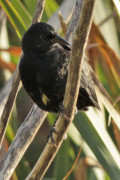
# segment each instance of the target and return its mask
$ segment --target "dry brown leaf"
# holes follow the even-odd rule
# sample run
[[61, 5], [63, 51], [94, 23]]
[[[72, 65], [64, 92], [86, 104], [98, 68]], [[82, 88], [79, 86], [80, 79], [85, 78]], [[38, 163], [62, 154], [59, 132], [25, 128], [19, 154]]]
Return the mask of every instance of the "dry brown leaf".
[[86, 180], [86, 169], [88, 166], [93, 167], [102, 168], [102, 166], [97, 162], [99, 161], [97, 161], [92, 158], [89, 157], [85, 157], [81, 159], [80, 160], [76, 166], [75, 171], [75, 180]]
[[96, 70], [97, 62], [96, 64], [97, 60], [102, 66], [102, 67], [108, 76], [108, 78], [110, 74], [113, 75], [117, 82], [119, 87], [120, 87], [120, 82], [119, 84], [120, 76], [120, 60], [112, 49], [107, 45], [98, 28], [95, 24], [93, 24], [91, 30], [89, 38], [89, 40], [90, 48], [88, 44], [88, 48], [89, 56], [91, 61], [90, 62], [94, 70]]
[[15, 70], [16, 68], [16, 65], [11, 62], [9, 63], [5, 62], [0, 56], [0, 67], [4, 69], [8, 69], [12, 74]]
[[2, 48], [0, 48], [0, 51], [4, 51], [10, 53], [12, 55], [20, 56], [21, 50], [22, 50], [21, 47], [18, 47], [14, 46], [6, 49]]

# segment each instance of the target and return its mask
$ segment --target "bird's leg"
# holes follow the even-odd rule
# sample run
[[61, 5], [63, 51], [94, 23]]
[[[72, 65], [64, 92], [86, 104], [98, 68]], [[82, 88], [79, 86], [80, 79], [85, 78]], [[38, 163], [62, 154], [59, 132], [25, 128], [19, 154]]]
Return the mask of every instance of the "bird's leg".
[[59, 116], [58, 116], [55, 121], [49, 134], [47, 138], [47, 142], [50, 143], [49, 140], [50, 138], [53, 144], [55, 144], [55, 141], [52, 134], [54, 133], [57, 134], [56, 130], [55, 129], [55, 124], [57, 121]]
[[[57, 121], [59, 116], [58, 116], [55, 121], [51, 130], [47, 138], [47, 142], [50, 143], [49, 140], [50, 138], [53, 144], [55, 144], [55, 141], [53, 137], [53, 133], [57, 134], [57, 133], [55, 129], [55, 125]], [[67, 119], [65, 120], [69, 120], [69, 117], [68, 117], [63, 113], [64, 109], [64, 107], [62, 103], [61, 102], [59, 109], [59, 114], [61, 114]], [[76, 115], [78, 111], [77, 107], [76, 106], [76, 110], [74, 115]], [[65, 137], [64, 139], [66, 139], [67, 135], [67, 133]]]

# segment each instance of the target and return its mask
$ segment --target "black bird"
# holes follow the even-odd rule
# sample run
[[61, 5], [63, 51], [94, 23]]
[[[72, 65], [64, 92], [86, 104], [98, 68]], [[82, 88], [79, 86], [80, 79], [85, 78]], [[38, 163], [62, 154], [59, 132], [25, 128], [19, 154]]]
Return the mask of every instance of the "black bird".
[[[20, 63], [19, 70], [22, 82], [25, 89], [29, 95], [38, 106], [42, 109], [46, 111], [53, 112], [59, 112], [64, 96], [65, 90], [68, 71], [68, 66], [70, 62], [71, 45], [62, 38], [57, 35], [53, 27], [45, 23], [37, 23], [32, 25], [26, 32], [23, 37], [22, 41], [22, 45], [23, 55]], [[78, 110], [83, 110], [83, 111], [87, 110], [90, 105], [99, 109], [99, 107], [91, 75], [91, 69], [87, 61], [87, 58], [85, 58], [82, 71], [81, 78], [81, 85], [77, 105]]]

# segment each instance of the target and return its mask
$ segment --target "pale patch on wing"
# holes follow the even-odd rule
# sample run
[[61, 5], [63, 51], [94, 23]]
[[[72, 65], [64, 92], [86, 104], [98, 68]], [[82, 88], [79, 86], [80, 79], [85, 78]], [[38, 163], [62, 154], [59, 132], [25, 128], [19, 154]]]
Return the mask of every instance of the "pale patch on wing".
[[50, 100], [43, 92], [42, 95], [42, 103], [43, 101], [44, 105], [47, 105], [48, 102], [50, 102]]

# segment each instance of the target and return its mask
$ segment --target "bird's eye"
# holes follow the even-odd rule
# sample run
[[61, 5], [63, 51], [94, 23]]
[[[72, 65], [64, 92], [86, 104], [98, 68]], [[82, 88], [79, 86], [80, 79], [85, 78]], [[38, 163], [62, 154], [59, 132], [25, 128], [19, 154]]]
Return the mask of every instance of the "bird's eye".
[[51, 33], [47, 36], [51, 39], [55, 37], [55, 33], [53, 32]]
[[54, 34], [50, 33], [48, 34], [45, 35], [47, 36], [41, 37], [45, 40], [50, 40], [54, 38], [56, 36]]

